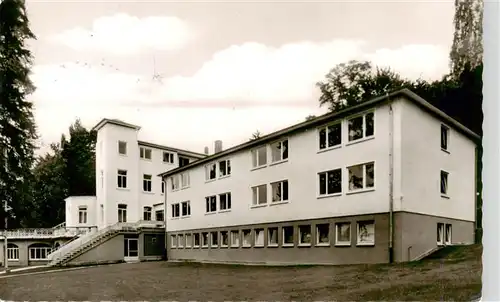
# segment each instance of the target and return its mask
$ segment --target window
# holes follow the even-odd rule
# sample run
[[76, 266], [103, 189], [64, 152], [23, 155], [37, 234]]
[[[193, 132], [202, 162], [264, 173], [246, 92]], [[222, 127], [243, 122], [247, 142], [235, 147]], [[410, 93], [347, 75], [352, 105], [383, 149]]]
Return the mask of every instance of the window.
[[205, 166], [206, 180], [207, 181], [212, 180], [216, 178], [216, 164], [214, 163], [212, 163]]
[[120, 155], [126, 155], [127, 153], [127, 143], [123, 141], [119, 141], [118, 144], [118, 151]]
[[161, 184], [161, 193], [164, 194], [165, 192], [165, 184], [166, 186], [165, 181], [162, 181]]
[[444, 125], [441, 125], [441, 149], [445, 151], [448, 151], [449, 130], [449, 128]]
[[239, 247], [240, 243], [240, 235], [239, 231], [235, 230], [237, 231], [231, 231], [231, 247]]
[[189, 247], [189, 249], [192, 245], [192, 235], [190, 234], [186, 234], [185, 237], [186, 240], [185, 247]]
[[127, 222], [127, 205], [123, 204], [119, 204], [118, 207], [118, 222], [123, 223]]
[[155, 215], [156, 221], [164, 221], [164, 210], [157, 210], [156, 212], [155, 210]]
[[207, 232], [203, 232], [201, 235], [202, 243], [202, 247], [208, 247], [208, 234]]
[[164, 163], [168, 163], [173, 164], [174, 162], [174, 154], [169, 152], [165, 152], [164, 150], [163, 155], [163, 161]]
[[7, 248], [7, 260], [12, 261], [18, 261], [19, 259], [19, 248], [17, 245], [10, 243], [8, 243]]
[[452, 225], [450, 224], [446, 224], [445, 227], [445, 243], [448, 244], [452, 244]]
[[268, 246], [278, 246], [278, 228], [268, 228]]
[[375, 241], [375, 238], [374, 221], [364, 221], [362, 222], [358, 222], [358, 233], [357, 244], [360, 245], [374, 245]]
[[439, 245], [443, 245], [444, 243], [444, 224], [442, 223], [437, 223], [437, 244]]
[[311, 233], [311, 226], [309, 225], [302, 225], [304, 226], [299, 226], [299, 244], [302, 245], [311, 245], [312, 238]]
[[370, 163], [362, 164], [359, 165], [348, 167], [349, 181], [349, 191], [352, 191], [373, 188], [374, 186], [374, 162]]
[[267, 164], [267, 151], [266, 146], [262, 146], [261, 148], [255, 149], [251, 151], [252, 155], [252, 166], [255, 168], [263, 166]]
[[221, 231], [220, 233], [221, 239], [220, 237], [221, 241], [221, 247], [227, 247], [229, 243], [227, 242], [229, 242], [229, 238], [228, 233], [227, 231]]
[[442, 195], [448, 195], [448, 177], [449, 173], [444, 171], [441, 171], [440, 176], [440, 190]]
[[255, 229], [254, 232], [255, 238], [255, 242], [254, 246], [256, 247], [260, 247], [264, 246], [264, 229]]
[[188, 172], [184, 172], [186, 173], [181, 173], [180, 178], [181, 176], [181, 188], [185, 188], [189, 187], [190, 183], [190, 180]]
[[181, 203], [181, 207], [182, 211], [181, 213], [183, 217], [186, 216], [190, 216], [191, 214], [191, 212], [190, 201], [185, 201]]
[[355, 117], [348, 120], [348, 127], [349, 139], [348, 137], [349, 142], [373, 136], [374, 134], [374, 113], [372, 112], [364, 115]]
[[190, 161], [188, 158], [183, 157], [179, 156], [178, 158], [179, 162], [179, 167], [182, 167], [188, 165]]
[[36, 243], [29, 246], [29, 260], [47, 260], [47, 256], [52, 252], [52, 248], [46, 244]]
[[283, 241], [282, 246], [293, 246], [294, 244], [294, 227], [292, 226], [287, 226], [282, 228], [283, 230]]
[[337, 123], [337, 124], [327, 126], [319, 129], [319, 149], [322, 150], [330, 148], [341, 145], [342, 141], [342, 130], [341, 123]]
[[140, 158], [143, 159], [151, 160], [152, 156], [152, 149], [143, 147], [140, 147]]
[[259, 185], [261, 186], [252, 187], [253, 197], [253, 205], [257, 205], [266, 204], [267, 202], [267, 186], [265, 185]]
[[193, 235], [194, 241], [193, 246], [195, 247], [199, 247], [200, 245], [200, 234], [198, 233], [194, 233]]
[[271, 161], [274, 162], [284, 161], [284, 160], [288, 159], [288, 140], [282, 140], [284, 141], [276, 142], [270, 145], [271, 149]]
[[152, 190], [152, 175], [143, 174], [143, 191], [146, 192], [151, 192]]
[[177, 248], [177, 239], [176, 235], [171, 235], [170, 240], [171, 238], [171, 247], [175, 248], [176, 246]]
[[178, 247], [181, 248], [179, 247], [184, 247], [185, 242], [184, 240], [184, 236], [181, 234], [179, 234], [178, 237]]
[[127, 188], [127, 171], [125, 170], [118, 170], [117, 180], [117, 184], [118, 188]]
[[341, 193], [342, 191], [342, 169], [329, 170], [331, 171], [322, 172], [318, 174], [319, 178], [319, 195], [322, 196]]
[[289, 188], [287, 179], [283, 181], [278, 182], [274, 183], [271, 183], [272, 195], [272, 202], [279, 202], [288, 201], [288, 194], [289, 196], [288, 188]]
[[212, 247], [217, 247], [218, 245], [218, 232], [211, 232], [210, 235], [211, 240], [210, 245]]
[[219, 210], [221, 211], [226, 210], [230, 210], [231, 208], [231, 193], [227, 192], [229, 193], [224, 193], [219, 195]]
[[145, 207], [144, 208], [144, 212], [143, 219], [146, 221], [150, 221], [152, 218], [152, 208], [148, 206], [147, 206]]
[[243, 230], [243, 247], [251, 247], [251, 230]]
[[316, 226], [316, 245], [330, 245], [329, 232], [330, 225], [328, 224], [319, 224], [317, 225]]
[[335, 242], [336, 245], [351, 245], [351, 223], [347, 222], [348, 223], [336, 223], [335, 226], [336, 232], [335, 230], [336, 235]]
[[180, 204], [178, 203], [176, 203], [171, 205], [172, 209], [172, 218], [175, 218], [180, 217]]
[[172, 191], [178, 190], [179, 188], [179, 176], [177, 175], [170, 177], [171, 181], [171, 185]]
[[206, 197], [206, 213], [212, 213], [217, 211], [217, 209], [216, 196], [214, 195], [215, 196], [210, 196]]
[[80, 206], [78, 210], [79, 216], [79, 223], [82, 224], [86, 224], [87, 222], [87, 207], [85, 206]]
[[231, 169], [230, 160], [224, 160], [219, 162], [219, 177], [222, 177], [231, 175]]

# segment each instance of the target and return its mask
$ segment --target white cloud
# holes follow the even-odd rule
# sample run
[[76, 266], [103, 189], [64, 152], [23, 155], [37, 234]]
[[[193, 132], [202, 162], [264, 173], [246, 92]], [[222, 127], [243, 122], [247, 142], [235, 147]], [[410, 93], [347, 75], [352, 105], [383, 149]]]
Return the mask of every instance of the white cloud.
[[193, 38], [193, 33], [187, 24], [177, 17], [163, 16], [156, 16], [140, 18], [121, 13], [110, 16], [100, 17], [94, 21], [90, 29], [78, 27], [64, 31], [51, 37], [52, 40], [77, 50], [84, 51], [101, 51], [119, 55], [125, 55], [153, 49], [162, 50], [174, 50], [182, 48], [186, 44]]
[[191, 76], [166, 78], [160, 83], [151, 80], [151, 75], [121, 74], [114, 70], [97, 67], [85, 67], [74, 63], [61, 66], [48, 65], [35, 67], [33, 79], [38, 88], [33, 97], [37, 110], [36, 115], [41, 135], [50, 141], [57, 140], [61, 132], [65, 131], [77, 115], [90, 126], [103, 117], [119, 118], [143, 126], [142, 136], [168, 144], [190, 147], [202, 151], [204, 145], [215, 139], [224, 139], [226, 146], [245, 140], [254, 131], [269, 132], [303, 120], [308, 114], [325, 112], [318, 108], [319, 91], [315, 86], [334, 65], [352, 59], [367, 59], [383, 66], [389, 66], [404, 76], [415, 79], [420, 76], [436, 80], [448, 71], [448, 54], [446, 49], [431, 45], [412, 45], [394, 49], [382, 49], [371, 52], [364, 51], [364, 43], [359, 41], [332, 41], [323, 43], [306, 42], [286, 45], [275, 48], [256, 43], [248, 43], [232, 46], [218, 52], [195, 73]]

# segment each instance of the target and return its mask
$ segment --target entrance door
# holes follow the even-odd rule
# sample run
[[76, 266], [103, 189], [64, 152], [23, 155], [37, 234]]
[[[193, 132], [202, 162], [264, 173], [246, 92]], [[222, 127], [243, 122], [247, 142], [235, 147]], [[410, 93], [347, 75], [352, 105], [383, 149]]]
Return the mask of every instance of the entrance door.
[[133, 261], [139, 261], [138, 238], [124, 238], [124, 259], [126, 262]]

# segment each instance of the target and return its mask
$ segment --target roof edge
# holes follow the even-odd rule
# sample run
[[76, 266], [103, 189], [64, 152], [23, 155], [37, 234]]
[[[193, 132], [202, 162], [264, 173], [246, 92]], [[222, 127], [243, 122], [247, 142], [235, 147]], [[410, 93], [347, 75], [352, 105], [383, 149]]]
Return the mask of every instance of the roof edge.
[[183, 149], [176, 148], [163, 145], [161, 145], [149, 142], [138, 140], [138, 144], [141, 145], [159, 149], [176, 152], [180, 154], [192, 157], [199, 158], [199, 159], [207, 157], [207, 155], [205, 154], [195, 152]]
[[140, 131], [141, 127], [136, 125], [131, 124], [121, 121], [114, 119], [103, 118], [103, 119], [92, 128], [91, 131], [97, 131], [99, 130], [107, 124], [113, 124], [115, 125], [133, 129], [138, 131], [139, 129]]
[[404, 88], [382, 95], [348, 108], [335, 112], [330, 112], [308, 121], [302, 122], [268, 134], [258, 139], [253, 140], [237, 145], [233, 147], [191, 163], [182, 167], [177, 168], [158, 174], [159, 177], [164, 177], [179, 173], [194, 167], [245, 149], [265, 143], [276, 138], [287, 134], [293, 132], [322, 124], [333, 118], [342, 118], [378, 105], [393, 98], [401, 95], [406, 96], [409, 100], [414, 102], [442, 118], [461, 131], [474, 141], [479, 140], [480, 136], [475, 133], [428, 102], [424, 99], [408, 89]]

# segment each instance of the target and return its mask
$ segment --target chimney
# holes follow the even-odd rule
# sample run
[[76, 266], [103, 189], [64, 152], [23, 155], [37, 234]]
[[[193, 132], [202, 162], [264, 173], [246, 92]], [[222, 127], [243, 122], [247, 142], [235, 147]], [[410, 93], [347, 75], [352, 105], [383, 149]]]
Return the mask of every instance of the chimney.
[[214, 143], [214, 154], [217, 153], [221, 152], [223, 148], [222, 143], [222, 141], [220, 140], [216, 140]]
[[205, 155], [209, 155], [209, 148], [210, 147], [206, 146], [204, 148], [204, 153]]

